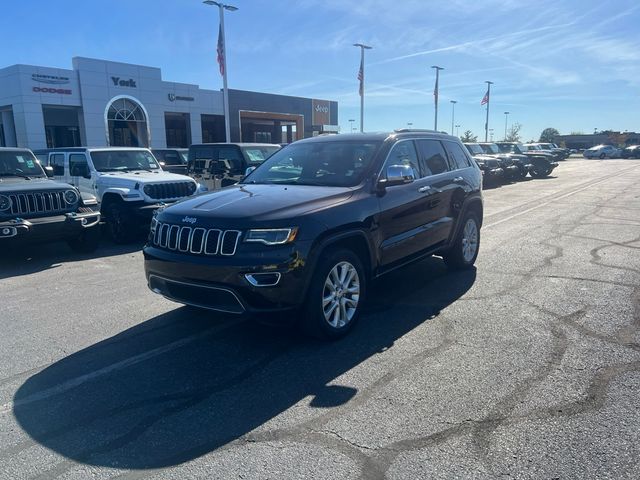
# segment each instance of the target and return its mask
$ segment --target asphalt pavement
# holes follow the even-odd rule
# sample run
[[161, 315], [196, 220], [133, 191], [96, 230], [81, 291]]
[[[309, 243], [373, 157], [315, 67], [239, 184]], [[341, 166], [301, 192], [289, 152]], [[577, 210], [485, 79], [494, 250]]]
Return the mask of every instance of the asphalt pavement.
[[477, 269], [451, 274], [437, 256], [389, 275], [374, 283], [364, 317], [348, 337], [333, 343], [314, 342], [286, 329], [262, 326], [248, 320], [182, 307], [151, 293], [146, 287], [139, 244], [124, 247], [105, 242], [94, 255], [75, 255], [63, 243], [0, 252], [0, 478], [319, 479], [507, 479], [640, 479], [640, 160], [586, 160], [575, 158], [561, 163], [550, 178], [523, 181], [485, 190], [485, 213]]

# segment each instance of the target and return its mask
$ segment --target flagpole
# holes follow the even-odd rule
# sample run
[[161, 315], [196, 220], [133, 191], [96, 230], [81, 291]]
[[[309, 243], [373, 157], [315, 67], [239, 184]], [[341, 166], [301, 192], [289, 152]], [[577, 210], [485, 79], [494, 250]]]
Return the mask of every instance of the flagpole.
[[436, 80], [434, 90], [435, 115], [434, 126], [434, 130], [438, 131], [437, 130], [438, 118], [438, 100], [439, 90], [438, 92], [439, 86], [439, 71], [445, 69], [442, 67], [436, 66], [432, 66], [430, 67], [436, 70]]
[[489, 121], [489, 117], [490, 95], [490, 88], [493, 83], [494, 82], [489, 81], [485, 81], [485, 84], [486, 82], [488, 86], [487, 93], [487, 103], [486, 112], [485, 133], [485, 142], [489, 141], [488, 140]]
[[360, 81], [360, 98], [361, 96], [360, 105], [360, 132], [362, 133], [364, 132], [364, 128], [363, 124], [364, 120], [364, 74], [364, 49], [372, 49], [372, 47], [359, 43], [357, 43], [352, 45], [361, 48], [361, 57], [360, 72], [359, 72], [362, 77]]
[[227, 51], [224, 21], [224, 10], [235, 11], [239, 9], [237, 7], [212, 0], [204, 0], [204, 3], [208, 5], [215, 5], [219, 7], [220, 27], [220, 36], [222, 40], [222, 62], [221, 64], [223, 80], [223, 102], [225, 125], [225, 136], [227, 144], [231, 142], [230, 127], [230, 121], [229, 104], [227, 78]]

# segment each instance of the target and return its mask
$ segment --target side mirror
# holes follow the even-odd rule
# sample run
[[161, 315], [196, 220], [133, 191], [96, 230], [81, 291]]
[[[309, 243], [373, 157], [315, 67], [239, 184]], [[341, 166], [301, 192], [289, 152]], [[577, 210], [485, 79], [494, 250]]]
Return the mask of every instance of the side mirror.
[[407, 165], [392, 165], [387, 167], [386, 174], [386, 178], [383, 182], [385, 187], [400, 185], [411, 183], [416, 180], [416, 175], [414, 170], [411, 166]]
[[248, 175], [256, 169], [256, 167], [255, 166], [251, 166], [247, 168], [246, 169], [244, 175], [246, 176]]
[[44, 171], [47, 177], [51, 178], [54, 177], [54, 171], [53, 167], [49, 166], [43, 166]]

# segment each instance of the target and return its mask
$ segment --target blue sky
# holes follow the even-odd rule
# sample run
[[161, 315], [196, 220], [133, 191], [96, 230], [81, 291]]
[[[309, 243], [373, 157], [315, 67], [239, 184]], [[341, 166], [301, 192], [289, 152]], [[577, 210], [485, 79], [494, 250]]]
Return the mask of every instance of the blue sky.
[[[521, 123], [524, 140], [538, 137], [544, 127], [555, 127], [562, 133], [608, 129], [640, 131], [640, 4], [637, 0], [583, 1], [459, 0], [432, 1], [332, 0], [229, 0], [240, 9], [226, 15], [229, 87], [339, 101], [339, 122], [344, 132], [349, 129], [349, 118], [359, 120], [358, 72], [360, 51], [351, 44], [360, 41], [375, 47], [367, 52], [365, 130], [388, 130], [412, 123], [414, 128], [433, 128], [433, 65], [441, 65], [439, 129], [451, 129], [451, 100], [457, 100], [455, 123], [483, 137], [485, 109], [479, 103], [486, 90], [485, 80], [496, 82], [492, 89], [490, 126], [496, 139], [504, 134], [505, 111], [511, 112], [507, 120]], [[199, 84], [204, 88], [220, 89], [222, 84], [216, 65], [217, 8], [203, 5], [199, 0], [59, 0], [52, 2], [26, 0], [4, 4], [0, 25], [5, 40], [0, 66], [20, 63], [70, 68], [72, 56], [86, 56], [160, 67], [165, 80]]]

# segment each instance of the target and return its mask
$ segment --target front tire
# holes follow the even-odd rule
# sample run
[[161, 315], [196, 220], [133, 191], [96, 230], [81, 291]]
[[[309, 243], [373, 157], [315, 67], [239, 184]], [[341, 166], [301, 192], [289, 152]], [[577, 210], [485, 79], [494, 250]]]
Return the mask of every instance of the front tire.
[[448, 268], [458, 270], [469, 269], [473, 267], [478, 255], [480, 244], [480, 224], [477, 215], [473, 212], [467, 212], [463, 217], [460, 229], [451, 248], [443, 255], [443, 259]]
[[108, 233], [114, 242], [120, 244], [125, 244], [130, 243], [136, 238], [137, 228], [131, 214], [125, 206], [117, 203], [113, 203], [106, 208], [106, 222]]
[[548, 177], [552, 170], [549, 167], [540, 165], [533, 165], [535, 166], [531, 169], [530, 174], [533, 178], [544, 178]]
[[354, 326], [360, 315], [365, 297], [367, 282], [365, 270], [359, 257], [352, 250], [340, 249], [327, 253], [323, 252], [322, 257], [315, 269], [308, 292], [303, 312], [302, 327], [305, 333], [318, 338], [327, 339], [335, 339], [345, 336]]
[[68, 240], [67, 243], [72, 250], [79, 253], [90, 253], [96, 250], [100, 242], [101, 234], [99, 225], [96, 225], [83, 230], [83, 231], [78, 237]]

